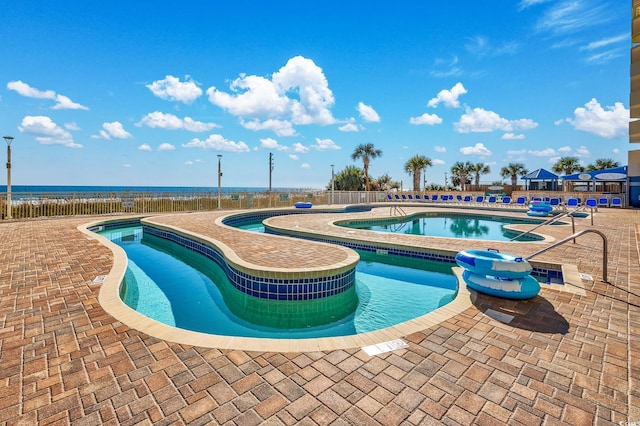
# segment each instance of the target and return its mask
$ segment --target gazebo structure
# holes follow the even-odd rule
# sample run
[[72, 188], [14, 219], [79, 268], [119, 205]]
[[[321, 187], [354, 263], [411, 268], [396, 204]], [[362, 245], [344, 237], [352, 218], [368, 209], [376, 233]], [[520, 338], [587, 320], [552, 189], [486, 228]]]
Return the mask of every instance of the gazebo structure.
[[570, 182], [573, 186], [574, 190], [582, 191], [601, 192], [626, 193], [627, 175], [627, 165], [615, 168], [591, 171], [589, 172], [581, 172], [560, 177], [566, 182]]
[[542, 168], [541, 168], [529, 173], [521, 178], [521, 179], [525, 181], [525, 190], [535, 190], [558, 191], [558, 175], [557, 175]]

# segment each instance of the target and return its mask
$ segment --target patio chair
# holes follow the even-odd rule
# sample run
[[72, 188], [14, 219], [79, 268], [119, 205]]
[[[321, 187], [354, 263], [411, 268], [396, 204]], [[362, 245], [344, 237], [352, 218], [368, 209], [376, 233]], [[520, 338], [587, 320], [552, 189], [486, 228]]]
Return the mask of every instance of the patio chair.
[[398, 194], [395, 194], [395, 199], [398, 201], [402, 200], [401, 199]]
[[501, 205], [504, 206], [509, 206], [511, 203], [511, 197], [509, 196], [504, 196], [503, 198], [502, 196]]
[[413, 201], [413, 196], [412, 194], [408, 194], [407, 196], [410, 201]]
[[597, 208], [597, 202], [595, 198], [589, 198], [585, 200], [585, 205], [590, 208]]
[[467, 203], [465, 204], [471, 203], [472, 199], [472, 196], [470, 195], [465, 195], [463, 199], [463, 203]]
[[407, 196], [404, 194], [401, 195], [402, 201], [406, 201], [407, 200]]
[[557, 197], [553, 197], [549, 199], [549, 204], [554, 207], [556, 207], [560, 205], [561, 199]]
[[612, 197], [610, 206], [613, 207], [622, 207], [622, 199], [619, 197]]
[[527, 202], [526, 197], [522, 196], [516, 198], [515, 206], [525, 206], [527, 205], [526, 200]]
[[482, 195], [478, 195], [475, 200], [476, 205], [477, 204], [480, 204], [484, 202], [484, 196]]
[[438, 196], [437, 194], [433, 194], [431, 197], [431, 201], [434, 202], [438, 201]]
[[392, 201], [393, 199], [391, 195], [392, 194], [387, 194], [386, 197], [388, 201]]
[[487, 200], [487, 203], [491, 205], [495, 205], [497, 201], [497, 197], [495, 196], [489, 196]]
[[579, 199], [575, 198], [569, 198], [568, 200], [567, 198], [566, 206], [569, 207], [577, 208], [580, 204], [580, 203]]
[[609, 207], [609, 201], [607, 197], [600, 197], [598, 200], [598, 207]]
[[418, 201], [422, 201], [421, 195], [419, 194], [415, 194], [415, 199]]

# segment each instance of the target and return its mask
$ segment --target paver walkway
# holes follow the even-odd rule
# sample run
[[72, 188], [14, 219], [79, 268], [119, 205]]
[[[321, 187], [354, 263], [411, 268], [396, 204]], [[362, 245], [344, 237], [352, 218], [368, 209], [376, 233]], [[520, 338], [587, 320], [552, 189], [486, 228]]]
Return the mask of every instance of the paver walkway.
[[[74, 218], [0, 223], [0, 422], [7, 424], [307, 424], [311, 425], [424, 424], [615, 424], [640, 421], [640, 345], [637, 338], [640, 327], [640, 280], [637, 237], [640, 215], [634, 210], [609, 210], [599, 213], [594, 227], [607, 235], [609, 243], [609, 283], [585, 281], [586, 295], [543, 289], [539, 297], [528, 301], [509, 301], [478, 295], [472, 308], [436, 326], [405, 337], [410, 347], [372, 357], [358, 349], [303, 353], [250, 352], [200, 348], [158, 340], [126, 326], [105, 313], [97, 301], [100, 287], [91, 283], [96, 276], [108, 274], [112, 265], [111, 251], [75, 228], [96, 218]], [[553, 258], [577, 265], [580, 272], [601, 276], [599, 240], [589, 238], [553, 250]], [[508, 325], [495, 319], [507, 314], [514, 318]], [[187, 222], [190, 215], [185, 214], [178, 220]]]

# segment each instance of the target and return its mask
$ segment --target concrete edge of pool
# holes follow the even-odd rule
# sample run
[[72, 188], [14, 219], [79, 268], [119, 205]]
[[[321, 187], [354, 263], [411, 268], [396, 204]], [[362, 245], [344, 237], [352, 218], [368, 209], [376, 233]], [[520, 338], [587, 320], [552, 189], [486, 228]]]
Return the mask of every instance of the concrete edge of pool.
[[[134, 329], [160, 339], [186, 345], [222, 349], [267, 352], [300, 352], [327, 351], [339, 349], [356, 349], [397, 339], [434, 326], [472, 307], [475, 294], [473, 290], [469, 291], [461, 278], [462, 268], [452, 267], [458, 281], [458, 291], [453, 301], [421, 317], [383, 329], [367, 333], [345, 336], [302, 339], [273, 339], [215, 335], [176, 328], [160, 323], [141, 314], [126, 305], [120, 298], [120, 287], [126, 271], [128, 261], [124, 250], [104, 237], [87, 229], [105, 221], [99, 221], [78, 226], [79, 230], [109, 248], [113, 254], [113, 267], [101, 286], [98, 299], [103, 309], [117, 320]], [[553, 285], [549, 287], [565, 291], [578, 292], [583, 291], [582, 282], [576, 268], [572, 265], [562, 265], [565, 283], [573, 284], [572, 288], [566, 288], [562, 285]]]

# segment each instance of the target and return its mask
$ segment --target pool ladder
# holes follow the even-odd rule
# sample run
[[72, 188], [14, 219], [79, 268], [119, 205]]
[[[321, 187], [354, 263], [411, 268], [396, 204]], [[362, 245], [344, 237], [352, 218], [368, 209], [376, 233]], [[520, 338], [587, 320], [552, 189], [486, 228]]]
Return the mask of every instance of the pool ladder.
[[573, 239], [575, 244], [575, 238], [587, 233], [595, 233], [601, 236], [603, 241], [603, 246], [602, 271], [603, 275], [602, 282], [608, 283], [607, 275], [608, 255], [608, 246], [607, 239], [604, 233], [598, 230], [590, 229], [585, 229], [569, 236], [562, 240], [558, 241], [553, 244], [530, 255], [524, 258], [527, 260], [563, 244]]
[[[543, 222], [524, 232], [517, 235], [508, 241], [513, 241], [525, 235], [526, 235], [543, 226], [551, 224], [567, 216], [571, 217], [572, 225], [572, 232], [575, 233], [575, 222], [573, 214], [574, 213], [586, 208], [583, 206], [575, 209], [569, 212], [564, 213], [556, 216], [554, 216]], [[591, 225], [593, 225], [593, 214], [591, 216]], [[591, 212], [593, 213], [593, 208]], [[575, 238], [574, 241], [575, 244]]]
[[403, 217], [407, 216], [406, 212], [400, 207], [396, 205], [394, 205], [390, 207], [390, 216], [399, 216]]

